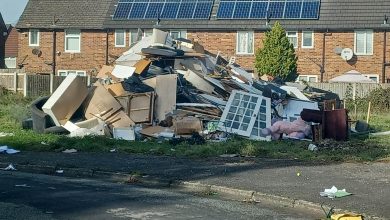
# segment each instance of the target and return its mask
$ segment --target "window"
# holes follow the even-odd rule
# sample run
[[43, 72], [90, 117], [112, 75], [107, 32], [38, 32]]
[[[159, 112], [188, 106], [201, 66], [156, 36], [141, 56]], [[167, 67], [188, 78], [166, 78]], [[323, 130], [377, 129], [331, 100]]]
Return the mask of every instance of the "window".
[[363, 74], [363, 76], [367, 77], [367, 78], [372, 80], [377, 83], [379, 83], [379, 75], [377, 74]]
[[172, 30], [171, 32], [170, 30], [170, 35], [173, 39], [182, 38], [186, 38], [187, 32], [186, 30]]
[[16, 68], [16, 58], [14, 57], [11, 57], [3, 59], [5, 60], [5, 68], [9, 69], [14, 68]]
[[287, 31], [289, 32], [286, 32], [287, 37], [289, 40], [292, 45], [293, 43], [294, 48], [298, 48], [298, 32], [291, 31]]
[[35, 29], [31, 29], [29, 32], [29, 46], [39, 46], [39, 39], [40, 33], [39, 35], [39, 30]]
[[139, 38], [137, 37], [139, 36], [138, 33], [139, 33], [138, 30], [139, 29], [133, 29], [129, 30], [129, 44], [130, 46], [134, 44], [134, 43], [138, 41]]
[[58, 75], [61, 76], [75, 75], [80, 76], [86, 76], [86, 71], [78, 70], [58, 70]]
[[119, 30], [115, 30], [115, 47], [125, 47], [126, 45], [126, 31], [122, 29], [117, 29]]
[[252, 31], [238, 31], [237, 34], [237, 46], [236, 53], [239, 54], [253, 54], [254, 52], [254, 39], [253, 41], [254, 36], [254, 32]]
[[76, 53], [80, 52], [81, 40], [80, 35], [80, 31], [78, 30], [67, 30], [65, 33], [65, 52], [76, 52]]
[[299, 75], [296, 81], [299, 82], [303, 81], [308, 82], [318, 82], [318, 76], [316, 75]]
[[302, 34], [302, 48], [313, 48], [314, 46], [314, 35], [313, 31], [303, 31]]
[[153, 30], [151, 29], [148, 29], [144, 30], [143, 38], [144, 37], [148, 37], [153, 35]]
[[358, 30], [360, 31], [355, 31], [355, 54], [358, 55], [372, 55], [373, 53], [373, 31], [371, 30]]

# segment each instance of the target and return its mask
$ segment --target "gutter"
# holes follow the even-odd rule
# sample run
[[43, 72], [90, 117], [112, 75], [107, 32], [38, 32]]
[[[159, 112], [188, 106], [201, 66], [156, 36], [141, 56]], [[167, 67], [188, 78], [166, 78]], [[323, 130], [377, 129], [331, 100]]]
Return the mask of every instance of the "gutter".
[[382, 83], [385, 83], [386, 82], [385, 77], [386, 79], [386, 67], [389, 66], [390, 66], [390, 63], [386, 63], [386, 56], [387, 40], [387, 32], [388, 31], [384, 30], [383, 35], [384, 35], [383, 48], [383, 57], [382, 74]]
[[57, 33], [55, 29], [53, 29], [53, 45], [52, 50], [53, 48], [52, 53], [52, 71], [53, 77], [56, 73], [56, 33]]
[[109, 65], [108, 60], [109, 51], [108, 53], [109, 47], [109, 29], [106, 29], [106, 44], [105, 59], [105, 65]]

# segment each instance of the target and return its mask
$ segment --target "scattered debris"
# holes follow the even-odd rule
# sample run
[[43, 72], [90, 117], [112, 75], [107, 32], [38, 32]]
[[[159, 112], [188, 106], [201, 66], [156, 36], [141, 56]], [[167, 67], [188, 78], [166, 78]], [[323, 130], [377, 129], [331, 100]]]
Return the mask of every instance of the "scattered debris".
[[[264, 140], [279, 139], [284, 134], [289, 138], [300, 139], [314, 137], [311, 139], [332, 138], [344, 141], [348, 135], [346, 124], [347, 115], [345, 109], [334, 109], [337, 105], [333, 102], [331, 110], [320, 107], [330, 103], [320, 104], [321, 94], [308, 92], [302, 85], [265, 81], [256, 78], [253, 74], [238, 65], [235, 57], [223, 57], [223, 54], [212, 54], [196, 41], [187, 39], [172, 39], [168, 33], [154, 28], [152, 36], [142, 38], [118, 58], [112, 66], [103, 66], [97, 75], [98, 80], [88, 88], [82, 80], [75, 76], [68, 76], [50, 98], [38, 99], [32, 106], [34, 131], [45, 132], [50, 128], [51, 132], [67, 132], [72, 136], [83, 137], [87, 135], [102, 135], [130, 141], [148, 139], [146, 138], [170, 139], [173, 145], [184, 142], [191, 144], [200, 144], [206, 141], [226, 141], [228, 136], [232, 134], [255, 140]], [[337, 125], [336, 129], [331, 128], [333, 124]]]
[[78, 151], [75, 149], [67, 149], [61, 152], [65, 153], [75, 153]]
[[219, 157], [224, 158], [228, 158], [239, 157], [239, 154], [221, 154], [223, 155], [219, 155]]
[[116, 152], [116, 149], [111, 149], [110, 151], [111, 153]]
[[17, 184], [19, 185], [15, 185], [15, 187], [22, 187], [27, 188], [31, 188], [31, 186], [29, 186], [26, 184]]
[[16, 150], [12, 148], [10, 148], [7, 146], [0, 146], [0, 153], [3, 153], [4, 152], [8, 154], [15, 154], [21, 152], [18, 150]]
[[6, 168], [3, 168], [3, 170], [8, 171], [13, 171], [17, 170], [14, 166], [13, 164], [9, 164]]
[[332, 188], [328, 189], [326, 189], [322, 192], [320, 192], [320, 195], [324, 197], [333, 198], [339, 198], [347, 196], [352, 195], [352, 193], [346, 192], [346, 190], [345, 189], [339, 190], [334, 186]]
[[308, 150], [313, 151], [318, 151], [318, 147], [314, 144], [310, 144], [309, 143]]
[[335, 214], [331, 215], [331, 220], [363, 220], [363, 216], [359, 214], [348, 213], [345, 213], [341, 214]]
[[63, 174], [64, 172], [64, 170], [56, 170], [55, 173], [59, 174]]

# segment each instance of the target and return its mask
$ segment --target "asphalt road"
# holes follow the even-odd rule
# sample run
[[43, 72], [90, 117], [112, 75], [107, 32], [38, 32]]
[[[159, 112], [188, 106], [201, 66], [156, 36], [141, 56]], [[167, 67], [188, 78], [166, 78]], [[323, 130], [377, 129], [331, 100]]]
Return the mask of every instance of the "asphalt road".
[[16, 172], [0, 171], [0, 219], [15, 220], [35, 219], [39, 220], [52, 219], [216, 219], [235, 219], [313, 219], [313, 216], [309, 217], [305, 214], [296, 211], [266, 207], [262, 205], [224, 200], [212, 195], [206, 196], [197, 196], [179, 192], [172, 189], [162, 188], [147, 188], [133, 185], [104, 182], [96, 180], [78, 179]]

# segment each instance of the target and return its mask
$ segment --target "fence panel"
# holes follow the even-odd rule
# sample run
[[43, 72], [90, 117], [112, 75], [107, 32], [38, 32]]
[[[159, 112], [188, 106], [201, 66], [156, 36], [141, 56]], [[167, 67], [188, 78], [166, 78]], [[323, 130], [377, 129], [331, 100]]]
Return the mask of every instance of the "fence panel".
[[25, 91], [26, 96], [33, 97], [49, 95], [50, 93], [50, 75], [27, 75], [26, 77], [27, 81], [26, 86], [26, 93]]
[[357, 83], [354, 87], [353, 83], [308, 83], [311, 87], [327, 91], [329, 91], [336, 94], [341, 98], [339, 99], [345, 99], [346, 97], [347, 92], [348, 92], [352, 95], [353, 95], [353, 91], [355, 88], [355, 96], [358, 97], [364, 97], [368, 95], [372, 90], [382, 87], [383, 88], [389, 88], [390, 84], [386, 84], [364, 83]]
[[[3, 73], [1, 72], [5, 70], [3, 69], [1, 70], [0, 71], [0, 86], [12, 91], [19, 91], [23, 92], [24, 74], [22, 73], [15, 73], [17, 72], [11, 73], [13, 72], [7, 73]], [[16, 81], [15, 83], [15, 79], [16, 77]], [[16, 90], [15, 88], [16, 85]]]

